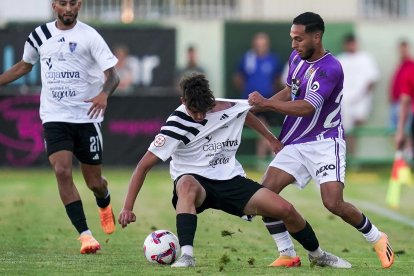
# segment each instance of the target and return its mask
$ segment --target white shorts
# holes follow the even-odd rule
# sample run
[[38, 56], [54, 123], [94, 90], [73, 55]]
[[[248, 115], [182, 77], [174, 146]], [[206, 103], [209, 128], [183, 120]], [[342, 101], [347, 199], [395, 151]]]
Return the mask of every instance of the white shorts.
[[346, 150], [345, 140], [337, 138], [330, 138], [328, 139], [298, 144], [286, 145], [275, 157], [272, 161], [269, 166], [278, 168], [292, 175], [295, 179], [295, 184], [301, 189], [307, 186], [311, 179], [313, 179], [317, 185], [327, 182], [336, 181], [345, 184]]

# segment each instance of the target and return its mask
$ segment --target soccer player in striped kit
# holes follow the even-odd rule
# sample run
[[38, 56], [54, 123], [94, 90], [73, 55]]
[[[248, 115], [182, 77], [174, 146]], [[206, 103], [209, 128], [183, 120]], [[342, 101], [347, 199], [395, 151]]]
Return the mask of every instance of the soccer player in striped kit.
[[[345, 181], [345, 161], [346, 150], [343, 127], [341, 121], [341, 104], [344, 75], [339, 61], [323, 48], [322, 39], [325, 27], [323, 19], [317, 14], [311, 12], [307, 12], [295, 17], [290, 33], [293, 51], [289, 60], [289, 72], [286, 87], [270, 99], [266, 99], [257, 92], [250, 93], [248, 101], [259, 110], [265, 110], [279, 112], [286, 115], [279, 138], [285, 147], [275, 157], [268, 167], [263, 180], [263, 185], [279, 194], [281, 190], [291, 183], [295, 183], [300, 188], [304, 188], [312, 178], [320, 188], [323, 204], [329, 211], [338, 216], [361, 232], [368, 242], [373, 245], [383, 267], [388, 269], [394, 262], [394, 253], [389, 243], [387, 235], [379, 231], [361, 211], [343, 199], [343, 192]], [[281, 256], [273, 262], [272, 266], [293, 266], [298, 260], [291, 240], [282, 221], [275, 218], [264, 218], [264, 222], [277, 245]], [[314, 260], [313, 256], [309, 255], [309, 260]]]
[[348, 262], [320, 249], [317, 238], [311, 227], [291, 204], [278, 195], [252, 180], [248, 179], [240, 163], [236, 160], [235, 156], [241, 141], [241, 135], [244, 124], [256, 130], [270, 142], [276, 153], [280, 148], [281, 144], [256, 116], [249, 112], [250, 106], [246, 100], [237, 100], [215, 99], [209, 87], [208, 81], [203, 74], [195, 74], [183, 78], [180, 84], [183, 93], [181, 98], [182, 104], [170, 116], [136, 167], [130, 181], [123, 209], [119, 215], [118, 221], [124, 228], [130, 223], [136, 221], [136, 216], [133, 211], [134, 204], [138, 194], [145, 180], [146, 175], [159, 160], [166, 161], [171, 157], [170, 168], [171, 177], [174, 181], [173, 204], [176, 210], [176, 218], [177, 232], [182, 255], [171, 267], [195, 267], [195, 261], [193, 251], [193, 243], [197, 226], [197, 215], [207, 209], [217, 209], [236, 216], [250, 215], [281, 216], [291, 234], [318, 262], [328, 266], [347, 268], [352, 267]]
[[72, 162], [73, 154], [80, 161], [80, 165], [84, 179], [88, 187], [94, 193], [100, 214], [101, 226], [106, 234], [110, 234], [115, 231], [115, 222], [111, 205], [107, 181], [102, 175], [101, 169], [103, 145], [100, 127], [107, 104], [107, 98], [113, 93], [119, 82], [119, 78], [114, 68], [117, 60], [100, 34], [91, 27], [77, 20], [78, 12], [81, 6], [81, 0], [52, 0], [52, 7], [57, 17], [55, 21], [44, 24], [36, 28], [28, 37], [24, 47], [23, 59], [7, 71], [0, 75], [0, 86], [9, 83], [30, 72], [34, 64], [40, 60], [42, 81], [42, 86], [40, 104], [40, 115], [44, 129], [46, 148], [50, 163], [57, 180], [60, 197], [66, 209], [67, 215], [78, 232], [81, 245], [80, 253], [85, 254], [94, 253], [100, 249], [100, 244], [92, 235], [87, 224], [81, 199], [72, 177]]

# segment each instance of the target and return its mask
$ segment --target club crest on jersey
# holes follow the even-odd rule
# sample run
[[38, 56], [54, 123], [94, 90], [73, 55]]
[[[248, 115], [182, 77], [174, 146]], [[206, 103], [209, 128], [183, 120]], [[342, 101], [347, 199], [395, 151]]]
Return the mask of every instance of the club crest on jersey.
[[154, 140], [154, 142], [153, 142], [155, 147], [161, 147], [165, 144], [165, 140], [166, 140], [164, 135], [159, 134], [159, 135], [156, 136]]
[[77, 43], [75, 42], [69, 42], [69, 48], [72, 54], [74, 52], [77, 46]]
[[309, 79], [313, 73], [314, 73], [316, 69], [312, 67], [313, 68], [311, 68], [307, 71], [305, 75], [305, 79]]
[[297, 98], [300, 94], [300, 89], [299, 91], [300, 85], [300, 80], [296, 79], [292, 79], [292, 84], [291, 89], [292, 99], [293, 99]]

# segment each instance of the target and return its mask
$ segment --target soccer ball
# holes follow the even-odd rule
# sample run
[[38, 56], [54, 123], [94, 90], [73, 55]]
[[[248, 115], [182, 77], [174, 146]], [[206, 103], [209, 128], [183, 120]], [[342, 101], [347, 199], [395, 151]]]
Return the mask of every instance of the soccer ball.
[[149, 234], [146, 238], [143, 245], [143, 251], [146, 258], [149, 262], [157, 264], [166, 265], [172, 264], [180, 254], [180, 247], [178, 239], [173, 233], [167, 230], [156, 230]]

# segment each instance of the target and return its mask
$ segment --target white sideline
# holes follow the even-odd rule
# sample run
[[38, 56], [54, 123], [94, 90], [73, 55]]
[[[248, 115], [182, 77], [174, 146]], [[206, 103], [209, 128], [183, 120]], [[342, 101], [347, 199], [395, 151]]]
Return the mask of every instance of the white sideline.
[[377, 214], [385, 217], [391, 220], [410, 226], [414, 228], [414, 220], [400, 214], [396, 212], [379, 206], [366, 201], [357, 200], [348, 198], [351, 202], [355, 203], [356, 206], [366, 209]]

